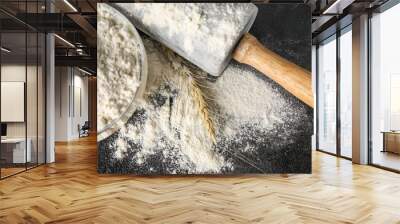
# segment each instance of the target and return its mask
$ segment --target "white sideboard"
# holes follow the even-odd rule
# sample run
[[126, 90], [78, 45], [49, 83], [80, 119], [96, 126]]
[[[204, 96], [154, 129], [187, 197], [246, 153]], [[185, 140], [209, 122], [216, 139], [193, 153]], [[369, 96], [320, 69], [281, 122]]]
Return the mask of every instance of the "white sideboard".
[[30, 138], [27, 138], [26, 144], [27, 142], [26, 152], [25, 149], [25, 138], [7, 138], [5, 139], [1, 139], [1, 143], [2, 145], [6, 145], [9, 147], [13, 147], [12, 160], [13, 163], [20, 163], [31, 162], [32, 158], [31, 147], [32, 149], [32, 142]]

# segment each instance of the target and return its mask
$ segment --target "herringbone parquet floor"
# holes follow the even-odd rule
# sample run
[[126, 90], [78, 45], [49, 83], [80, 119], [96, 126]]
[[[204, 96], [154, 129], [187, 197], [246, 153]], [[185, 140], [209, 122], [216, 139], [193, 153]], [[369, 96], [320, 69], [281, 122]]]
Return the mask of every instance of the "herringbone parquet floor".
[[99, 175], [96, 171], [96, 143], [94, 138], [87, 138], [81, 141], [57, 145], [57, 163], [40, 167], [7, 179], [0, 181], [0, 223], [211, 223], [380, 223], [400, 223], [400, 175], [375, 168], [366, 166], [353, 165], [348, 161], [317, 152], [313, 152], [313, 175], [282, 175], [223, 177], [144, 177]]

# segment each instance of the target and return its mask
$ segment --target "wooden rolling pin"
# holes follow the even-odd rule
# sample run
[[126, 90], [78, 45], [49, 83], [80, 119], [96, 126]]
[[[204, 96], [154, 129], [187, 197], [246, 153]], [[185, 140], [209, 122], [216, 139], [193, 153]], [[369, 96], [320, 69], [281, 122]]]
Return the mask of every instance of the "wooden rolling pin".
[[313, 97], [311, 76], [310, 72], [299, 66], [283, 58], [265, 47], [253, 36], [247, 33], [242, 38], [233, 54], [233, 59], [234, 59], [241, 63], [249, 65], [261, 72], [276, 82], [292, 94], [312, 108], [314, 103]]
[[180, 55], [210, 74], [218, 77], [225, 69], [232, 57], [238, 61], [252, 66], [276, 82], [310, 107], [313, 107], [313, 97], [311, 85], [311, 76], [308, 71], [281, 57], [267, 49], [252, 36], [248, 32], [257, 15], [258, 9], [253, 3], [183, 3], [116, 3], [112, 5], [119, 9], [129, 17], [136, 27], [146, 33], [154, 39], [159, 41]]

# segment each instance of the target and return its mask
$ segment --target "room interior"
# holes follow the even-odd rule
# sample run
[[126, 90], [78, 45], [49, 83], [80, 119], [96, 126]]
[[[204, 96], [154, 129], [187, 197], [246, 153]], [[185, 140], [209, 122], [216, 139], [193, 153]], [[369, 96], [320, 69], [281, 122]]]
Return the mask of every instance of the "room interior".
[[313, 0], [265, 1], [265, 4], [307, 4], [312, 13], [311, 33], [312, 81], [314, 96], [314, 133], [312, 137], [312, 174], [294, 174], [215, 177], [204, 176], [176, 177], [151, 177], [98, 174], [96, 166], [98, 161], [96, 134], [97, 127], [96, 28], [96, 3], [119, 1], [81, 0], [2, 0], [0, 4], [0, 75], [1, 129], [0, 164], [0, 222], [11, 223], [32, 221], [37, 223], [69, 221], [73, 223], [96, 221], [100, 223], [135, 221], [139, 223], [164, 222], [173, 223], [210, 222], [235, 223], [268, 222], [295, 223], [307, 222], [342, 223], [396, 223], [400, 221], [398, 196], [400, 165], [400, 102], [397, 97], [400, 93], [400, 66], [397, 55], [400, 50], [400, 31], [396, 28], [400, 18], [400, 3], [396, 0]]
[[[395, 97], [399, 94], [397, 75], [399, 70], [395, 61], [395, 53], [398, 49], [397, 38], [400, 34], [393, 28], [398, 18], [400, 8], [397, 4], [390, 8], [386, 8], [384, 3], [380, 10], [372, 10], [369, 14], [366, 44], [367, 66], [366, 71], [370, 80], [365, 83], [366, 99], [367, 106], [364, 120], [366, 132], [365, 136], [369, 144], [366, 159], [368, 164], [394, 171], [399, 170], [400, 159], [398, 151], [399, 145], [398, 136], [399, 130], [398, 125], [398, 102]], [[327, 34], [313, 40], [315, 48], [313, 49], [314, 63], [314, 72], [316, 76], [317, 100], [315, 146], [317, 150], [351, 160], [355, 154], [352, 150], [352, 134], [354, 130], [352, 123], [359, 114], [352, 112], [354, 93], [354, 73], [357, 68], [354, 68], [354, 54], [352, 50], [355, 44], [353, 36], [358, 34], [354, 32], [354, 18], [352, 23], [348, 16], [343, 18], [338, 30], [323, 31]]]
[[45, 162], [45, 141], [44, 136], [45, 120], [44, 107], [45, 90], [44, 57], [44, 35], [30, 30], [23, 33], [17, 32], [1, 33], [1, 44], [8, 46], [8, 51], [2, 51], [1, 80], [1, 122], [2, 128], [1, 153], [1, 169], [2, 177], [6, 177], [37, 166]]

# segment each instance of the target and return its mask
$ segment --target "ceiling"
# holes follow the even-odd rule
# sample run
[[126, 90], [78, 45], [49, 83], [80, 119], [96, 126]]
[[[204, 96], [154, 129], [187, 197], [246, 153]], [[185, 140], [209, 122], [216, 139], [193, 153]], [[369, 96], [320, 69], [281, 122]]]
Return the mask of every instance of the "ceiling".
[[[33, 58], [36, 54], [37, 48], [31, 43], [32, 35], [24, 33], [27, 31], [36, 33], [41, 32], [53, 32], [57, 34], [55, 41], [56, 64], [76, 66], [83, 68], [95, 73], [96, 69], [96, 4], [103, 1], [89, 0], [48, 0], [46, 5], [46, 0], [0, 0], [0, 18], [2, 34], [2, 46], [13, 51], [7, 53], [7, 58], [15, 60], [22, 60], [26, 55], [28, 59]], [[28, 45], [24, 42], [27, 36]], [[2, 52], [3, 56], [6, 53]]]
[[[0, 0], [0, 19], [3, 32], [15, 33], [4, 35], [3, 45], [8, 47], [15, 48], [15, 54], [21, 51], [23, 53], [25, 44], [23, 34], [18, 34], [18, 32], [25, 31], [28, 27], [30, 31], [49, 32], [55, 32], [60, 38], [57, 37], [55, 41], [56, 47], [56, 56], [59, 56], [57, 62], [79, 66], [80, 61], [89, 69], [95, 71], [96, 63], [96, 4], [100, 2], [115, 2], [112, 0], [48, 0], [47, 8], [45, 0]], [[313, 16], [312, 23], [312, 35], [314, 39], [320, 36], [340, 19], [349, 14], [356, 14], [369, 8], [375, 7], [385, 2], [387, 0], [270, 0], [268, 1], [262, 0], [253, 2], [285, 3], [294, 4], [303, 3], [309, 5]], [[29, 43], [28, 50], [28, 55], [32, 50]], [[52, 13], [48, 13], [51, 9]]]

